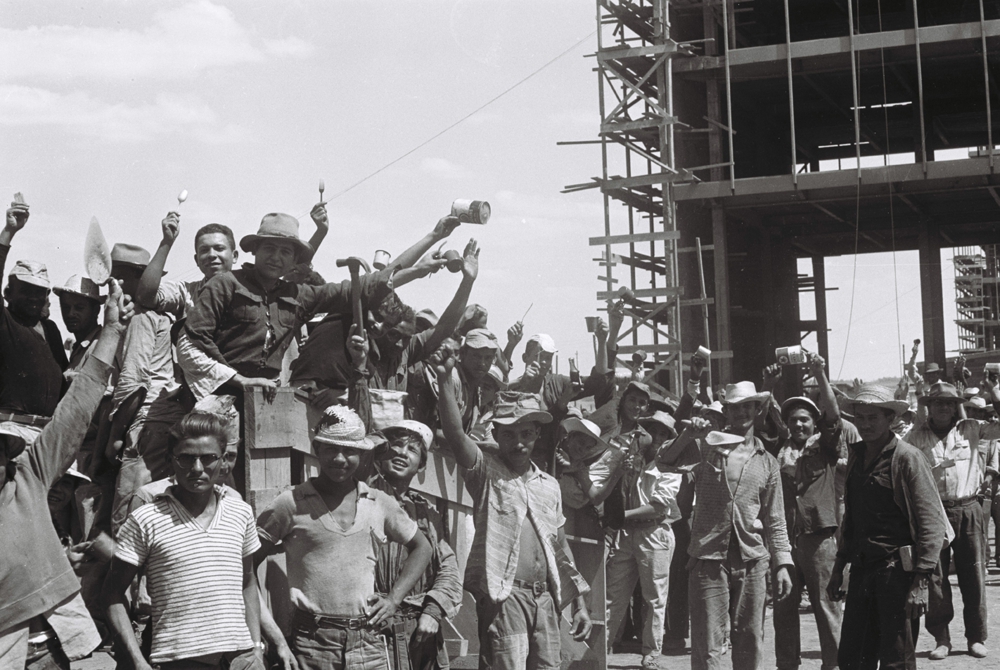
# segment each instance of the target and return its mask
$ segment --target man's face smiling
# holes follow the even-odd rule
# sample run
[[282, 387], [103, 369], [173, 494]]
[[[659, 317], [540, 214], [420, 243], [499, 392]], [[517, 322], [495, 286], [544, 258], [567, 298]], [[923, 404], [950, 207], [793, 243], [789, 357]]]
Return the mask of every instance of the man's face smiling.
[[293, 242], [284, 240], [264, 239], [258, 245], [255, 252], [255, 267], [258, 274], [266, 281], [276, 281], [288, 273], [296, 263], [296, 248]]
[[205, 233], [196, 240], [196, 247], [195, 260], [198, 267], [206, 279], [225, 272], [231, 271], [238, 254], [232, 247], [227, 236], [222, 233]]
[[496, 425], [495, 438], [498, 444], [501, 458], [514, 469], [530, 467], [532, 452], [539, 435], [539, 426], [534, 422], [525, 422], [516, 424]]
[[815, 428], [815, 422], [813, 416], [807, 409], [801, 407], [792, 411], [789, 415], [787, 424], [792, 441], [800, 445], [813, 435]]
[[185, 490], [191, 493], [203, 493], [212, 489], [218, 475], [218, 471], [222, 467], [223, 447], [215, 436], [205, 436], [194, 438], [188, 438], [181, 441], [174, 447], [171, 457], [171, 462], [177, 484]]
[[410, 433], [394, 434], [380, 460], [380, 470], [385, 478], [392, 483], [398, 481], [409, 482], [417, 473], [420, 469], [423, 451], [420, 437]]
[[637, 421], [649, 407], [649, 396], [634, 389], [627, 392], [623, 397], [621, 401], [621, 410], [623, 417], [633, 422]]

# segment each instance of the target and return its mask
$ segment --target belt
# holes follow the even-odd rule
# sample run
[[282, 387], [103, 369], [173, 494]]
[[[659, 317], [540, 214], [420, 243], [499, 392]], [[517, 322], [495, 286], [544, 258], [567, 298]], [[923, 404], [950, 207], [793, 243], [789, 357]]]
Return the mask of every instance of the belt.
[[950, 508], [968, 505], [978, 501], [978, 495], [972, 495], [952, 500], [942, 500], [943, 507]]
[[7, 421], [30, 426], [43, 427], [51, 421], [51, 417], [47, 417], [38, 415], [9, 413], [4, 413], [0, 412], [0, 422]]
[[296, 610], [295, 615], [296, 623], [311, 625], [317, 628], [330, 628], [346, 630], [360, 630], [368, 628], [368, 619], [365, 617], [354, 617], [323, 615], [316, 615], [305, 612], [301, 610]]
[[539, 581], [533, 582], [515, 579], [513, 582], [514, 587], [530, 591], [536, 597], [548, 592], [548, 581]]
[[662, 521], [655, 519], [626, 519], [623, 525], [624, 528], [647, 528], [659, 526]]

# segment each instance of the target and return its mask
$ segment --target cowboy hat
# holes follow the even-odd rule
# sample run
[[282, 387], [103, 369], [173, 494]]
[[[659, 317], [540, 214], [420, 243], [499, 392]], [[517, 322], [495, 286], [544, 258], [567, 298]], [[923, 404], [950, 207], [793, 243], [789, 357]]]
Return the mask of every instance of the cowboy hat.
[[601, 436], [601, 430], [595, 423], [589, 420], [575, 417], [571, 417], [562, 421], [560, 426], [568, 435], [572, 433], [578, 433], [586, 435], [594, 440], [593, 444], [581, 458], [583, 460], [587, 460], [603, 452], [611, 446]]
[[241, 249], [248, 253], [255, 253], [260, 243], [265, 240], [281, 240], [291, 242], [296, 250], [296, 259], [314, 252], [310, 245], [299, 238], [299, 221], [290, 215], [281, 213], [269, 213], [263, 217], [257, 233], [243, 237], [240, 242]]
[[940, 400], [951, 401], [955, 403], [962, 403], [964, 400], [963, 396], [959, 393], [954, 385], [946, 382], [937, 382], [932, 384], [927, 394], [918, 398], [919, 405], [928, 405], [931, 401]]
[[727, 384], [722, 400], [722, 405], [737, 404], [750, 401], [759, 402], [765, 402], [772, 395], [768, 392], [757, 392], [755, 384], [750, 381], [742, 381], [735, 384]]
[[994, 411], [992, 404], [987, 402], [982, 396], [977, 396], [968, 400], [963, 403], [964, 407], [984, 411], [990, 412]]
[[848, 401], [850, 406], [853, 410], [859, 405], [889, 409], [893, 411], [896, 416], [900, 416], [910, 408], [906, 401], [895, 400], [893, 390], [878, 384], [869, 383], [863, 385], [857, 393], [854, 398]]
[[513, 392], [501, 392], [498, 396], [494, 409], [481, 418], [483, 423], [491, 422], [500, 425], [512, 425], [525, 422], [535, 422], [545, 424], [552, 422], [552, 415], [541, 408], [538, 396], [534, 394]]

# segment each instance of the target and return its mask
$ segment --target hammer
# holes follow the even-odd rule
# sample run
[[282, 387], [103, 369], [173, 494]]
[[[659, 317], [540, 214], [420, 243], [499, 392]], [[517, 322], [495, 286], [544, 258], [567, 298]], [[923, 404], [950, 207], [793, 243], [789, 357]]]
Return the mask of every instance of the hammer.
[[368, 264], [364, 259], [357, 257], [351, 257], [344, 259], [339, 259], [335, 262], [337, 267], [348, 267], [351, 275], [351, 291], [354, 323], [358, 324], [359, 332], [364, 329], [361, 300], [361, 289], [359, 277], [360, 273], [360, 267], [364, 267], [367, 273], [371, 272]]

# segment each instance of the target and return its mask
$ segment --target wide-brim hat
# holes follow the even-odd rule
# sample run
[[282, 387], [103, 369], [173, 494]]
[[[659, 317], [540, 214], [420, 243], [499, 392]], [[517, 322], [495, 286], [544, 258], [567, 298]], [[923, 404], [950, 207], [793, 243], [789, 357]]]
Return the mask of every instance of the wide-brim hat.
[[665, 427], [670, 430], [675, 437], [677, 436], [676, 422], [673, 416], [663, 411], [656, 411], [651, 415], [638, 419], [639, 424], [645, 427], [651, 424], [657, 424]]
[[148, 265], [151, 259], [150, 253], [142, 247], [136, 245], [121, 243], [116, 243], [111, 250], [111, 255], [112, 265], [116, 264], [130, 266], [143, 269]]
[[928, 393], [918, 399], [919, 405], [928, 405], [931, 401], [940, 400], [950, 401], [956, 403], [962, 403], [965, 399], [958, 391], [954, 385], [946, 382], [936, 382], [930, 386]]
[[601, 436], [601, 429], [593, 422], [589, 420], [576, 417], [571, 417], [562, 421], [560, 425], [563, 430], [568, 434], [573, 433], [579, 433], [594, 438], [596, 441], [592, 447], [582, 456], [582, 460], [587, 460], [603, 452], [611, 446]]
[[705, 443], [713, 447], [717, 447], [743, 443], [747, 437], [713, 430], [708, 433], [704, 439]]
[[899, 416], [909, 409], [909, 404], [905, 401], [895, 400], [893, 390], [881, 385], [869, 383], [863, 385], [853, 398], [848, 401], [853, 414], [857, 406], [862, 405], [889, 409]]
[[733, 384], [727, 384], [723, 397], [721, 401], [722, 405], [738, 404], [751, 401], [758, 402], [766, 402], [770, 397], [770, 392], [757, 392], [755, 384], [751, 381], [743, 381]]
[[500, 425], [512, 425], [527, 422], [535, 422], [545, 424], [550, 423], [553, 418], [550, 413], [542, 409], [538, 396], [534, 394], [513, 392], [501, 392], [498, 396], [497, 402], [493, 410], [482, 417], [482, 423], [490, 422]]
[[53, 288], [53, 293], [58, 296], [62, 296], [68, 294], [78, 295], [100, 303], [104, 300], [100, 293], [99, 286], [89, 278], [78, 275], [72, 275], [62, 287], [57, 287]]
[[312, 441], [327, 444], [358, 449], [364, 451], [372, 451], [376, 444], [367, 436], [364, 424], [355, 411], [341, 405], [332, 405], [326, 409], [317, 427]]
[[299, 223], [296, 218], [284, 213], [269, 213], [263, 217], [257, 233], [243, 237], [240, 242], [241, 249], [248, 253], [254, 253], [261, 242], [265, 240], [279, 240], [293, 243], [296, 250], [297, 259], [305, 255], [312, 254], [313, 250], [310, 245], [299, 238]]
[[986, 399], [980, 396], [976, 396], [968, 400], [963, 403], [964, 407], [984, 411], [995, 411], [991, 403], [987, 403]]
[[791, 412], [798, 408], [804, 408], [814, 415], [814, 419], [818, 420], [821, 415], [821, 413], [816, 403], [807, 397], [801, 396], [787, 398], [781, 405], [781, 412], [782, 420], [787, 422]]
[[937, 363], [931, 362], [926, 365], [924, 372], [925, 374], [930, 373], [943, 371]]
[[725, 419], [725, 415], [724, 408], [722, 404], [719, 400], [714, 400], [711, 404], [702, 407], [702, 414], [709, 412], [713, 412]]
[[420, 422], [412, 420], [404, 420], [395, 422], [381, 430], [382, 434], [387, 438], [396, 433], [405, 432], [409, 432], [417, 435], [421, 440], [426, 451], [430, 449], [434, 439], [433, 433], [429, 427]]

